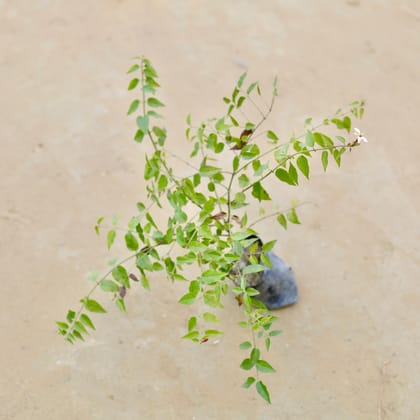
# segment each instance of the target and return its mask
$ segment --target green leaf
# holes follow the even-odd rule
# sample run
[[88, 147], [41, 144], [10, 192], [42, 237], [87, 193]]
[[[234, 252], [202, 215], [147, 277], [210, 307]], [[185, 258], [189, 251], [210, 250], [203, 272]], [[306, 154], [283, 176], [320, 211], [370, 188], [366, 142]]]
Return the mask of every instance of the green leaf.
[[120, 286], [111, 280], [106, 279], [102, 279], [104, 280], [101, 280], [100, 285], [101, 289], [106, 292], [118, 292], [120, 287]]
[[132, 251], [137, 251], [139, 247], [139, 246], [138, 242], [136, 238], [131, 232], [127, 232], [127, 233], [125, 236], [126, 248]]
[[119, 265], [112, 270], [112, 275], [115, 280], [119, 283], [127, 288], [130, 288], [130, 285], [127, 271], [123, 266]]
[[86, 298], [83, 301], [85, 307], [88, 311], [96, 313], [106, 313], [106, 310], [96, 301], [95, 300]]
[[300, 224], [300, 222], [297, 215], [295, 208], [293, 208], [287, 212], [287, 218], [291, 223], [296, 224]]
[[256, 367], [258, 371], [266, 373], [274, 373], [275, 371], [275, 370], [267, 361], [263, 360], [258, 360], [256, 363]]
[[137, 78], [135, 78], [131, 80], [128, 86], [128, 90], [132, 90], [138, 85], [139, 81], [139, 79]]
[[259, 147], [255, 144], [246, 144], [242, 149], [240, 153], [241, 157], [245, 160], [249, 160], [259, 155], [260, 151]]
[[131, 73], [138, 70], [139, 68], [140, 70], [140, 66], [137, 64], [133, 64], [129, 69], [127, 72], [127, 74]]
[[239, 347], [241, 348], [239, 349], [245, 350], [251, 348], [252, 344], [248, 341], [244, 341], [246, 342], [241, 343]]
[[292, 179], [294, 184], [292, 185], [298, 185], [298, 175], [297, 171], [295, 167], [291, 162], [289, 165], [289, 175], [291, 179]]
[[214, 337], [218, 336], [223, 335], [223, 332], [213, 329], [207, 329], [209, 330], [205, 330], [204, 335], [208, 337]]
[[296, 185], [292, 177], [291, 177], [289, 172], [282, 168], [278, 168], [275, 172], [276, 177], [281, 181], [293, 186], [295, 186]]
[[147, 101], [148, 106], [155, 108], [160, 107], [164, 107], [165, 105], [160, 101], [156, 98], [152, 97], [149, 97]]
[[80, 321], [76, 321], [73, 327], [76, 330], [81, 334], [88, 334], [88, 332], [85, 327]]
[[271, 198], [268, 193], [262, 186], [260, 182], [257, 182], [253, 184], [252, 189], [252, 196], [253, 196], [260, 202], [264, 200], [271, 200]]
[[191, 293], [188, 293], [186, 294], [180, 298], [178, 302], [182, 304], [190, 305], [191, 304], [196, 300], [196, 295]]
[[252, 264], [245, 267], [244, 268], [242, 272], [244, 275], [254, 273], [260, 272], [264, 271], [265, 267], [263, 265], [257, 264]]
[[309, 166], [307, 158], [304, 156], [302, 155], [297, 158], [297, 165], [300, 170], [304, 175], [308, 180], [309, 178]]
[[118, 309], [122, 312], [126, 312], [126, 309], [124, 300], [121, 298], [117, 298], [115, 301], [115, 303]]
[[239, 163], [240, 161], [238, 156], [234, 156], [236, 157], [233, 160], [233, 171], [237, 171], [237, 170], [239, 167]]
[[89, 317], [88, 315], [83, 313], [80, 317], [81, 322], [85, 325], [93, 330], [95, 330], [94, 324], [93, 323]]
[[82, 341], [84, 341], [84, 339], [82, 335], [81, 335], [79, 331], [75, 330], [73, 330], [72, 333], [74, 336], [75, 337]]
[[241, 88], [245, 79], [247, 75], [247, 72], [244, 72], [240, 77], [237, 83], [237, 85], [240, 89]]
[[188, 322], [188, 330], [189, 332], [195, 328], [197, 324], [197, 318], [195, 317], [191, 317]]
[[70, 323], [72, 322], [75, 317], [76, 314], [75, 311], [71, 310], [69, 310], [66, 316], [67, 321]]
[[115, 230], [110, 230], [107, 235], [107, 241], [108, 251], [111, 248], [115, 240], [116, 234]]
[[258, 82], [253, 82], [255, 83], [250, 84], [246, 91], [248, 95], [252, 93], [251, 92], [255, 89], [256, 86], [257, 88]]
[[142, 287], [147, 290], [150, 290], [150, 285], [148, 280], [146, 276], [143, 274], [140, 279]]
[[181, 337], [183, 339], [190, 339], [194, 341], [198, 341], [199, 333], [196, 329], [195, 331], [192, 331]]
[[271, 341], [269, 337], [268, 336], [265, 340], [265, 342], [266, 350], [269, 351], [271, 343]]
[[278, 136], [273, 132], [274, 131], [268, 130], [267, 134], [267, 138], [271, 139], [272, 140], [277, 141], [279, 140]]
[[259, 395], [266, 401], [270, 404], [271, 404], [270, 395], [265, 384], [261, 381], [258, 381], [256, 384], [256, 388]]
[[217, 317], [217, 316], [212, 313], [208, 312], [206, 312], [202, 315], [205, 322], [210, 323], [219, 323], [220, 321]]
[[239, 109], [242, 105], [244, 102], [246, 98], [244, 96], [240, 96], [237, 103], [236, 107]]
[[328, 153], [327, 151], [323, 151], [322, 154], [321, 158], [322, 164], [324, 171], [326, 171], [328, 164]]
[[305, 135], [305, 141], [307, 146], [309, 147], [313, 147], [315, 142], [313, 134], [311, 131], [307, 131]]
[[277, 216], [277, 220], [280, 225], [285, 229], [287, 229], [287, 220], [285, 216], [283, 215], [285, 214], [280, 214]]
[[255, 364], [255, 363], [252, 362], [251, 359], [247, 358], [248, 359], [244, 359], [239, 367], [245, 370], [249, 370], [252, 369]]
[[256, 379], [253, 377], [248, 377], [247, 379], [242, 386], [242, 387], [247, 389], [248, 388], [254, 383]]
[[141, 102], [137, 99], [133, 100], [128, 110], [127, 115], [129, 115], [136, 111], [137, 110], [140, 103]]
[[56, 325], [60, 328], [59, 329], [67, 330], [68, 328], [68, 324], [64, 322], [56, 321]]
[[226, 277], [226, 273], [210, 269], [202, 273], [201, 278], [202, 282], [208, 284], [212, 284]]
[[282, 331], [280, 330], [274, 330], [270, 332], [269, 335], [271, 337], [277, 336], [278, 335], [282, 333]]
[[139, 116], [136, 120], [137, 125], [140, 130], [141, 130], [143, 134], [146, 134], [148, 132], [149, 126], [149, 118], [146, 114], [146, 116]]
[[254, 347], [252, 351], [251, 350], [251, 354], [250, 358], [253, 364], [257, 363], [257, 362], [259, 359], [260, 355], [260, 351], [259, 349]]
[[244, 174], [243, 174], [238, 178], [239, 186], [242, 188], [244, 188], [248, 186], [250, 182], [249, 178]]

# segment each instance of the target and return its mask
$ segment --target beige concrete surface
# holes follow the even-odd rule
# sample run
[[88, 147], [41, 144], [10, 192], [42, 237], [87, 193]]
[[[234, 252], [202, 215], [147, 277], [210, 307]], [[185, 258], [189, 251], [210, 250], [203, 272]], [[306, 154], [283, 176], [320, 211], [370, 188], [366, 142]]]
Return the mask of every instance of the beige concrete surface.
[[[0, 144], [0, 256], [1, 278], [0, 313], [0, 419], [55, 419], [420, 419], [420, 285], [420, 169], [420, 4], [417, 0], [187, 1], [104, 1], [0, 0]], [[157, 275], [152, 277], [152, 293], [138, 289], [127, 297], [128, 315], [120, 315], [108, 301], [109, 315], [95, 317], [98, 329], [84, 344], [68, 345], [56, 334], [54, 323], [88, 291], [87, 271], [106, 269], [107, 260], [122, 250], [106, 253], [104, 239], [95, 237], [92, 227], [97, 217], [119, 213], [128, 218], [135, 210], [134, 202], [145, 197], [142, 180], [144, 147], [133, 142], [134, 121], [125, 116], [131, 96], [126, 90], [130, 57], [140, 54], [148, 55], [159, 71], [171, 148], [184, 151], [183, 127], [186, 114], [191, 111], [196, 121], [223, 111], [222, 95], [228, 93], [244, 67], [266, 87], [277, 73], [281, 92], [269, 125], [287, 138], [294, 130], [300, 131], [304, 117], [322, 118], [356, 98], [365, 97], [368, 105], [361, 127], [370, 143], [345, 156], [341, 170], [333, 168], [324, 175], [318, 164], [313, 168], [312, 180], [296, 189], [279, 186], [275, 196], [282, 206], [294, 198], [311, 203], [300, 209], [302, 225], [283, 232], [270, 222], [259, 225], [264, 239], [279, 238], [278, 251], [295, 269], [300, 289], [300, 303], [280, 312], [279, 326], [284, 332], [273, 344], [270, 359], [279, 373], [266, 377], [273, 399], [272, 407], [239, 386], [247, 375], [238, 368], [242, 355], [236, 346], [248, 336], [236, 326], [242, 315], [235, 301], [227, 299], [222, 316], [225, 335], [218, 344], [195, 346], [180, 339], [190, 312], [176, 303], [184, 285], [172, 285]]]

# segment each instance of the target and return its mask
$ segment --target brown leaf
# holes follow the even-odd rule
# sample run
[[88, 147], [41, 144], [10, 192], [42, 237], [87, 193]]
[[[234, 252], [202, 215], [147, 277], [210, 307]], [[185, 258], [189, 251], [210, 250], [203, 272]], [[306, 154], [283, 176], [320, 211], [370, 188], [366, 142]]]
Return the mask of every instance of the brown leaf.
[[219, 220], [225, 218], [227, 215], [227, 213], [223, 211], [222, 211], [210, 217], [214, 220]]
[[139, 280], [135, 274], [131, 273], [129, 276], [129, 278], [133, 280], [134, 281], [139, 282]]
[[119, 290], [119, 294], [121, 298], [124, 298], [126, 294], [126, 288], [125, 286], [121, 286]]

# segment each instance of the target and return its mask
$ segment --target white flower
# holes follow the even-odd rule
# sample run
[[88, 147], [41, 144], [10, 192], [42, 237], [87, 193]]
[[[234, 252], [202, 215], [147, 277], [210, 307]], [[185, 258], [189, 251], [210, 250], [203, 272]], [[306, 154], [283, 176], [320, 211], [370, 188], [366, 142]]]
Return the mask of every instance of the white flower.
[[364, 135], [359, 129], [355, 127], [353, 130], [354, 135], [356, 136], [356, 140], [358, 144], [365, 143], [369, 142], [368, 141], [366, 137]]

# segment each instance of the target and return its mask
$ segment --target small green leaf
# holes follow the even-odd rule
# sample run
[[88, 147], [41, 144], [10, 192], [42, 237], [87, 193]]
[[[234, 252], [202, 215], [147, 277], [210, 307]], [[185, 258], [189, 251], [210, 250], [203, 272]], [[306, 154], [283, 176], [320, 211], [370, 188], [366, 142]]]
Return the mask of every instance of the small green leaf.
[[260, 182], [257, 182], [253, 184], [252, 189], [252, 196], [253, 196], [260, 202], [264, 200], [271, 200], [271, 198], [268, 193], [262, 186]]
[[208, 337], [214, 337], [223, 335], [223, 332], [213, 329], [207, 329], [209, 330], [205, 330], [204, 335]]
[[287, 229], [287, 220], [285, 216], [283, 215], [285, 214], [280, 214], [277, 216], [277, 220], [280, 225], [285, 229]]
[[189, 332], [195, 328], [197, 324], [197, 318], [195, 317], [191, 317], [188, 322], [188, 330]]
[[60, 328], [59, 329], [67, 330], [68, 328], [68, 324], [64, 322], [56, 321], [56, 325]]
[[140, 103], [141, 102], [137, 99], [133, 100], [128, 110], [127, 115], [129, 115], [136, 111], [137, 110]]
[[251, 359], [247, 358], [248, 359], [244, 359], [239, 367], [245, 370], [249, 370], [252, 369], [255, 364], [255, 363], [252, 362]]
[[148, 132], [149, 126], [149, 118], [146, 114], [146, 116], [139, 116], [136, 120], [137, 125], [143, 134], [145, 134]]
[[195, 331], [191, 331], [185, 335], [180, 338], [184, 339], [190, 339], [194, 341], [198, 341], [199, 333], [196, 329]]
[[84, 299], [83, 302], [86, 309], [91, 312], [98, 313], [106, 313], [106, 310], [96, 301], [92, 299]]
[[85, 325], [93, 330], [95, 330], [94, 324], [88, 316], [88, 315], [83, 313], [80, 317], [81, 322]]
[[116, 234], [115, 230], [110, 230], [107, 235], [107, 241], [108, 251], [111, 248], [115, 240]]
[[69, 310], [66, 316], [67, 321], [70, 323], [72, 322], [75, 317], [76, 314], [75, 311], [71, 310]]
[[128, 90], [132, 90], [138, 85], [139, 81], [139, 79], [137, 78], [135, 78], [131, 80], [128, 86]]
[[237, 170], [239, 167], [239, 163], [240, 161], [238, 156], [234, 156], [236, 157], [233, 160], [233, 171], [237, 171]]
[[240, 96], [237, 103], [236, 107], [239, 109], [242, 105], [244, 102], [246, 98], [244, 96]]
[[265, 267], [263, 265], [257, 264], [253, 264], [246, 266], [242, 271], [243, 275], [260, 272], [264, 271]]
[[76, 330], [82, 334], [88, 334], [88, 332], [85, 327], [80, 321], [76, 321], [73, 327]]
[[266, 401], [270, 404], [271, 404], [270, 395], [265, 384], [261, 381], [258, 381], [256, 384], [256, 388], [259, 395]]
[[265, 342], [266, 350], [269, 351], [271, 343], [271, 341], [269, 337], [268, 336], [265, 340]]
[[125, 236], [126, 248], [132, 251], [137, 251], [139, 247], [139, 246], [138, 242], [136, 238], [131, 232], [127, 232], [127, 233]]
[[296, 211], [293, 207], [292, 209], [288, 211], [287, 216], [287, 218], [291, 223], [296, 224], [300, 224], [300, 222], [297, 215]]
[[150, 285], [148, 280], [146, 276], [143, 274], [140, 279], [142, 287], [147, 290], [150, 290]]
[[295, 186], [296, 185], [294, 181], [291, 177], [289, 173], [289, 172], [282, 168], [278, 168], [275, 172], [276, 177], [281, 181], [293, 186]]
[[309, 147], [313, 147], [314, 145], [314, 137], [312, 132], [311, 131], [307, 131], [305, 135], [305, 141], [307, 146]]
[[324, 171], [326, 171], [328, 164], [328, 153], [327, 151], [323, 151], [322, 154], [321, 158], [322, 162], [322, 164]]
[[118, 309], [122, 312], [126, 312], [126, 309], [124, 300], [121, 298], [117, 298], [115, 301], [115, 303]]
[[115, 280], [122, 285], [130, 289], [130, 285], [127, 271], [123, 266], [119, 265], [112, 270], [112, 275]]
[[244, 174], [243, 174], [238, 178], [239, 186], [242, 188], [244, 188], [248, 186], [250, 182], [249, 178]]
[[84, 341], [84, 339], [82, 335], [81, 335], [79, 331], [75, 330], [73, 330], [72, 333], [74, 336], [75, 337], [82, 341]]
[[245, 79], [247, 75], [247, 72], [244, 72], [240, 77], [237, 84], [238, 87], [241, 88]]
[[154, 107], [155, 108], [160, 107], [164, 107], [165, 105], [160, 101], [157, 98], [151, 97], [149, 99], [148, 97], [147, 103], [150, 107]]
[[253, 377], [248, 377], [247, 379], [242, 386], [242, 387], [247, 389], [248, 388], [254, 383], [256, 379]]
[[248, 341], [244, 341], [246, 342], [241, 343], [239, 347], [241, 348], [239, 349], [245, 350], [251, 348], [252, 344]]
[[282, 333], [282, 331], [280, 330], [274, 330], [270, 332], [269, 335], [271, 337], [277, 336], [278, 335]]
[[190, 305], [191, 304], [196, 300], [196, 295], [191, 293], [188, 293], [186, 294], [180, 298], [178, 302], [182, 304]]
[[297, 158], [297, 165], [300, 170], [304, 175], [308, 180], [309, 178], [309, 166], [307, 158], [304, 156], [302, 155]]
[[275, 371], [275, 370], [267, 361], [263, 360], [258, 360], [256, 363], [256, 367], [258, 371], [266, 373], [274, 373]]
[[138, 70], [139, 68], [140, 70], [140, 66], [137, 64], [133, 64], [129, 69], [127, 72], [127, 74], [131, 73]]
[[290, 177], [293, 181], [293, 185], [298, 185], [298, 174], [296, 169], [294, 165], [290, 162], [289, 167], [289, 175]]
[[252, 93], [251, 92], [255, 89], [256, 86], [257, 88], [258, 82], [253, 82], [255, 83], [250, 84], [246, 91], [248, 95]]
[[274, 131], [268, 130], [267, 134], [267, 138], [271, 139], [272, 140], [277, 141], [279, 140], [278, 136], [273, 132]]
[[106, 279], [102, 279], [104, 280], [101, 280], [100, 285], [101, 289], [106, 292], [114, 292], [114, 293], [119, 291], [120, 286], [111, 280]]
[[257, 363], [258, 359], [259, 361], [260, 354], [260, 350], [257, 348], [255, 346], [251, 352], [250, 358], [253, 364]]

